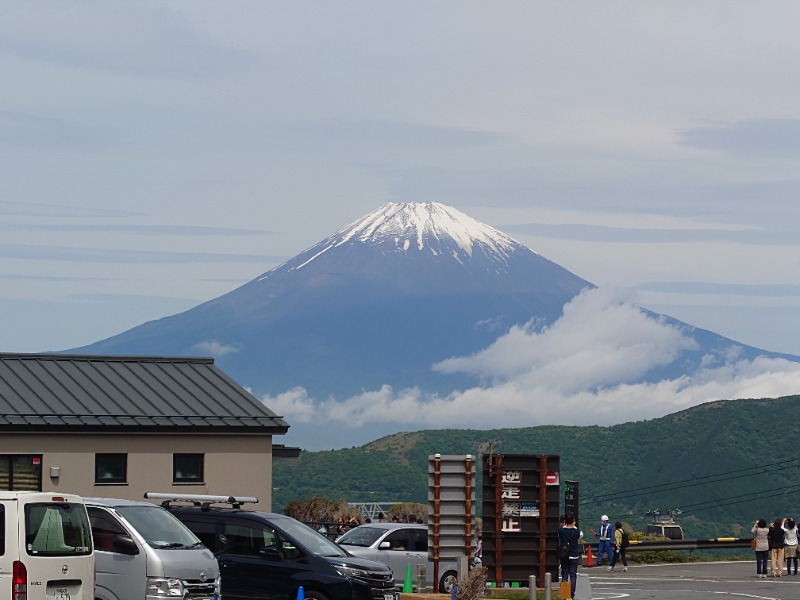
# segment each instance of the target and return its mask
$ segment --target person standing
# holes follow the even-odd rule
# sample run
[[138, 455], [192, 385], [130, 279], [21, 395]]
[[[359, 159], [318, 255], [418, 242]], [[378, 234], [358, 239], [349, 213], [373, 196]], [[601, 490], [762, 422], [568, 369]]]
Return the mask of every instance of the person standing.
[[581, 537], [581, 533], [576, 527], [574, 515], [568, 513], [564, 517], [562, 527], [559, 528], [558, 537], [559, 549], [563, 547], [567, 547], [567, 552], [562, 562], [562, 573], [561, 582], [570, 582], [571, 598], [575, 598], [578, 565], [580, 557], [579, 541]]
[[767, 569], [769, 550], [769, 531], [766, 520], [762, 518], [756, 521], [752, 529], [753, 537], [755, 541], [754, 551], [756, 556], [757, 576], [765, 579], [767, 576]]
[[474, 548], [472, 561], [471, 566], [474, 567], [478, 567], [482, 566], [482, 537], [481, 533], [477, 533], [476, 540]]
[[626, 556], [627, 540], [627, 536], [624, 532], [623, 527], [621, 522], [617, 521], [614, 525], [614, 553], [610, 567], [608, 567], [607, 571], [613, 571], [618, 560], [621, 560], [623, 567], [623, 572], [627, 572], [627, 561]]
[[[784, 555], [786, 562], [787, 575], [798, 575], [798, 557], [797, 553], [798, 547], [798, 530], [793, 519], [789, 518], [785, 520], [784, 529], [785, 534], [784, 541], [785, 545], [784, 550]], [[792, 574], [792, 565], [794, 568]]]
[[604, 556], [607, 556], [609, 565], [613, 562], [613, 539], [614, 531], [610, 523], [607, 515], [602, 515], [599, 531], [591, 530], [599, 540], [598, 545], [597, 561], [596, 562], [597, 566], [603, 565]]
[[785, 523], [786, 519], [779, 519], [774, 520], [768, 531], [769, 546], [771, 561], [771, 573], [772, 577], [778, 577], [782, 576], [784, 558], [785, 534], [783, 527]]

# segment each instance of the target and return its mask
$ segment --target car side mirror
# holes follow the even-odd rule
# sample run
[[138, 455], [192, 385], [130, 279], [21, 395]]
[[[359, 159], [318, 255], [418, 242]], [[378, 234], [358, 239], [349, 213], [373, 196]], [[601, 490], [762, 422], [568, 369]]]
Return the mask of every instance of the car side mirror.
[[139, 554], [139, 549], [138, 547], [130, 535], [122, 534], [116, 534], [113, 539], [113, 548], [115, 552], [131, 556]]
[[391, 548], [391, 543], [387, 541], [383, 541], [379, 544], [378, 549], [383, 550], [387, 550]]

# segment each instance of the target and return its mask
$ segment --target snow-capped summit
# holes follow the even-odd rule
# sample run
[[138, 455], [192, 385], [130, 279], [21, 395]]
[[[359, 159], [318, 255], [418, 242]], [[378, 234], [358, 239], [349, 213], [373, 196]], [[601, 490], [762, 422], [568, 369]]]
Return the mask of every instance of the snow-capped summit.
[[476, 245], [504, 262], [520, 244], [507, 235], [449, 206], [437, 202], [414, 203], [394, 203], [390, 202], [343, 228], [322, 243], [323, 250], [356, 240], [360, 242], [388, 246], [399, 252], [407, 252], [412, 249], [431, 252], [434, 256], [450, 253], [456, 255], [462, 253], [471, 256]]
[[[509, 290], [557, 287], [575, 293], [591, 285], [537, 254], [509, 236], [447, 205], [431, 202], [421, 203], [389, 203], [355, 221], [257, 279], [262, 286], [292, 273], [295, 282], [307, 281], [319, 286], [324, 278], [329, 300], [334, 301], [329, 293], [339, 285], [345, 285], [351, 291], [354, 277], [367, 286], [376, 288], [365, 297], [392, 295], [429, 296], [444, 292], [464, 293], [492, 289], [496, 286]], [[516, 282], [509, 286], [509, 277]]]
[[390, 202], [341, 229], [301, 255], [306, 259], [302, 262], [292, 261], [291, 269], [301, 269], [334, 248], [354, 243], [371, 245], [385, 253], [427, 253], [438, 257], [449, 256], [459, 262], [468, 261], [478, 249], [489, 259], [505, 265], [513, 252], [523, 246], [507, 235], [449, 206], [436, 202], [416, 203], [394, 203]]

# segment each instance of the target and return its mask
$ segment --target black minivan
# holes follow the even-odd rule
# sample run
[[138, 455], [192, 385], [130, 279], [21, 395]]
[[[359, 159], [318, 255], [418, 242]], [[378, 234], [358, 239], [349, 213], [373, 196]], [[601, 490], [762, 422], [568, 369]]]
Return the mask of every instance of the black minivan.
[[382, 563], [354, 557], [326, 537], [294, 518], [281, 514], [240, 509], [243, 503], [258, 501], [254, 498], [146, 493], [145, 498], [158, 501], [188, 527], [217, 557], [221, 574], [222, 596], [225, 600], [297, 600], [300, 585], [306, 600], [395, 600], [394, 578], [390, 569]]

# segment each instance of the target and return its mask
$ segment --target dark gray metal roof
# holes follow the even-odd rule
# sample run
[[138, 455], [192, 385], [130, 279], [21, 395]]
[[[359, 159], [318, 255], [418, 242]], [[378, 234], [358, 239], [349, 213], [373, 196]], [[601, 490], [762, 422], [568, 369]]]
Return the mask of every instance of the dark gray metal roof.
[[35, 354], [0, 354], [0, 431], [26, 429], [98, 431], [173, 431], [207, 429], [214, 431], [283, 434], [288, 431], [288, 424], [215, 366], [212, 358], [98, 356]]

